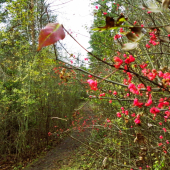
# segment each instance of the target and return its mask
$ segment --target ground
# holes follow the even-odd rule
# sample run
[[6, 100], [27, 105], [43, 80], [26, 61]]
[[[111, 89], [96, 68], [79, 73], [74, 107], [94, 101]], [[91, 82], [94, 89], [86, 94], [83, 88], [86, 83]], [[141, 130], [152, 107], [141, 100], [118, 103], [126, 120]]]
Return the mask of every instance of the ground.
[[[66, 170], [70, 169], [72, 164], [75, 163], [76, 156], [77, 152], [80, 152], [80, 148], [84, 146], [85, 148], [85, 140], [89, 137], [90, 133], [90, 130], [86, 128], [85, 132], [82, 132], [74, 131], [65, 138], [61, 143], [51, 150], [44, 156], [35, 162], [29, 165], [28, 167], [24, 168], [24, 170]], [[85, 104], [82, 105], [81, 112], [83, 115], [83, 119], [81, 119], [81, 123], [85, 120], [89, 119], [88, 122], [91, 122], [92, 118], [93, 120], [92, 110], [89, 106], [89, 105], [85, 103]], [[90, 120], [89, 118], [90, 116]]]

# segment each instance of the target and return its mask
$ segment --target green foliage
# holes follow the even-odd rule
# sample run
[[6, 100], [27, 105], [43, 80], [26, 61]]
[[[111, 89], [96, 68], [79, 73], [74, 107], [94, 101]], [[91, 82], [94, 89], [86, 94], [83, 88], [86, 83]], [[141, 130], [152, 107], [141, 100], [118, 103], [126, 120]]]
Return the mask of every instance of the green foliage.
[[[9, 17], [7, 26], [0, 30], [0, 41], [1, 45], [0, 52], [0, 74], [1, 72], [0, 81], [0, 130], [1, 134], [0, 143], [0, 149], [1, 159], [6, 157], [9, 155], [15, 155], [13, 158], [16, 162], [29, 157], [35, 157], [46, 145], [50, 146], [52, 144], [52, 140], [56, 140], [56, 142], [60, 142], [60, 135], [62, 136], [60, 130], [65, 131], [70, 125], [72, 118], [73, 109], [82, 101], [81, 99], [83, 92], [81, 85], [74, 83], [74, 78], [70, 77], [67, 83], [63, 81], [59, 78], [59, 73], [64, 65], [65, 64], [55, 60], [55, 56], [50, 46], [39, 53], [35, 51], [35, 43], [38, 38], [38, 32], [41, 26], [47, 25], [47, 13], [43, 14], [46, 8], [44, 5], [43, 1], [39, 1], [30, 8], [30, 1], [20, 0], [6, 2], [6, 9]], [[64, 121], [59, 119], [51, 119], [51, 117], [58, 117], [68, 120]], [[48, 135], [49, 132], [56, 132], [57, 136], [53, 135], [53, 136]], [[56, 74], [54, 68], [56, 68], [60, 71]], [[40, 22], [36, 20], [40, 18]], [[53, 21], [53, 16], [50, 21]], [[42, 11], [36, 11], [40, 9]]]

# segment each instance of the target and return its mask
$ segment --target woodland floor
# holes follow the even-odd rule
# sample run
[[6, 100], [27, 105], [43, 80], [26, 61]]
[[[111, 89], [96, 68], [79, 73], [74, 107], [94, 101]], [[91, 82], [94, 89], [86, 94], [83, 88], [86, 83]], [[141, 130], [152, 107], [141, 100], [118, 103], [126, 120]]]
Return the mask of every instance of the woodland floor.
[[[26, 170], [63, 170], [74, 169], [76, 170], [75, 167], [72, 169], [72, 164], [75, 164], [76, 160], [75, 161], [77, 152], [82, 152], [84, 151], [81, 151], [81, 147], [83, 147], [82, 141], [84, 143], [85, 139], [87, 139], [90, 134], [90, 133], [89, 129], [86, 129], [85, 132], [72, 132], [72, 134], [67, 137], [58, 145], [54, 148], [47, 152], [46, 155], [40, 158], [35, 162], [23, 169]], [[83, 119], [80, 121], [83, 121], [88, 118], [89, 119], [88, 122], [91, 122], [92, 118], [93, 120], [93, 115], [92, 110], [89, 106], [88, 104], [87, 104], [83, 106], [81, 110], [81, 117], [83, 113]], [[90, 120], [89, 118], [90, 116]]]

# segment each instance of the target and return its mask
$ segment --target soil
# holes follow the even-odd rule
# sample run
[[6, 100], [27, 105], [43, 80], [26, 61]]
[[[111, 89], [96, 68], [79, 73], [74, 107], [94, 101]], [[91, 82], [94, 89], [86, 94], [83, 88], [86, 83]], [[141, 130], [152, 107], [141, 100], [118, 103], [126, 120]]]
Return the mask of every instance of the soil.
[[[23, 169], [25, 170], [55, 170], [64, 169], [64, 167], [70, 167], [75, 158], [76, 153], [78, 149], [82, 146], [81, 142], [85, 143], [83, 142], [88, 138], [90, 134], [90, 130], [88, 129], [87, 129], [83, 132], [73, 131], [72, 134], [65, 138], [61, 143], [51, 150], [47, 152], [47, 153], [44, 157], [39, 159], [38, 161], [33, 163], [27, 167]], [[88, 122], [91, 122], [92, 118], [93, 120], [92, 110], [86, 103], [81, 109], [81, 117], [83, 113], [84, 118], [80, 121], [84, 122], [83, 121], [88, 119]], [[90, 116], [90, 120], [89, 118]]]

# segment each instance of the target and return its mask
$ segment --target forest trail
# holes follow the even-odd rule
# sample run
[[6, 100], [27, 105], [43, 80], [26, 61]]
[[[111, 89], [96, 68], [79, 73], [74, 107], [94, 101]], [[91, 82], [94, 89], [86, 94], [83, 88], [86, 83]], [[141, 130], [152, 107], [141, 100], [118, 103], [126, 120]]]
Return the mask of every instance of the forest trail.
[[[77, 152], [82, 145], [81, 141], [82, 142], [84, 143], [85, 139], [90, 135], [90, 131], [91, 130], [87, 129], [83, 132], [73, 131], [72, 134], [67, 137], [58, 145], [47, 153], [44, 157], [39, 159], [39, 160], [34, 163], [33, 163], [27, 167], [23, 169], [25, 170], [61, 170], [67, 169], [77, 160], [74, 160]], [[88, 119], [87, 123], [88, 122], [91, 122], [93, 119], [93, 114], [92, 110], [88, 104], [86, 104], [82, 107], [80, 115], [81, 117], [83, 114], [83, 120], [82, 118], [81, 122]], [[90, 120], [89, 118], [90, 116]]]

